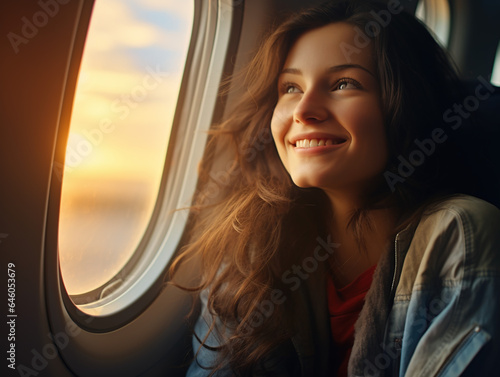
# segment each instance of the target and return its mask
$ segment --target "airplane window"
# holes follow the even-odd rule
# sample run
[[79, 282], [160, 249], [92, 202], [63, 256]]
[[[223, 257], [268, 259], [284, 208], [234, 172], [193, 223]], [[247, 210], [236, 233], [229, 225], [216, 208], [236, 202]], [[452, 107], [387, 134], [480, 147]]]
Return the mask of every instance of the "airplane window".
[[494, 85], [500, 86], [500, 44], [499, 42], [497, 49], [494, 65], [492, 74], [491, 81]]
[[443, 47], [447, 47], [448, 46], [450, 30], [450, 9], [448, 0], [420, 0], [417, 6], [415, 16], [423, 21], [434, 34]]
[[59, 257], [62, 276], [66, 290], [72, 298], [97, 290], [123, 271], [123, 267], [133, 258], [150, 219], [157, 197], [164, 167], [164, 162], [192, 28], [194, 5], [191, 1], [159, 0], [97, 0], [95, 5], [84, 52], [74, 102], [63, 175], [59, 230]]

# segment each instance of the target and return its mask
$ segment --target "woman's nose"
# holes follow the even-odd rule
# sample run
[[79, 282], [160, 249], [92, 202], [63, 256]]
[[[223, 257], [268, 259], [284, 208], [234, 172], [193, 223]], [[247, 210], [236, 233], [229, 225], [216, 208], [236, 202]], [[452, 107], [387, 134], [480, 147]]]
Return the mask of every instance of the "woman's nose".
[[303, 94], [300, 100], [295, 107], [293, 117], [295, 122], [305, 124], [303, 125], [311, 124], [315, 124], [324, 121], [328, 116], [328, 109], [327, 109], [324, 96], [322, 94], [315, 91], [311, 91]]

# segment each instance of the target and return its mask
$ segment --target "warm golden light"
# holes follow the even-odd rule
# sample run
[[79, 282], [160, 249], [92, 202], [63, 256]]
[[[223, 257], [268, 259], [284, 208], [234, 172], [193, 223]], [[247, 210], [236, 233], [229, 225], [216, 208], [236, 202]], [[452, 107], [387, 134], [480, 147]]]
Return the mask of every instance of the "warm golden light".
[[75, 98], [65, 161], [59, 229], [59, 257], [65, 287], [70, 295], [82, 294], [93, 290], [106, 283], [121, 270], [135, 251], [150, 218], [155, 202], [161, 178], [183, 67], [187, 53], [193, 16], [193, 4], [189, 2], [147, 0], [143, 1], [106, 0], [96, 2], [87, 40]]

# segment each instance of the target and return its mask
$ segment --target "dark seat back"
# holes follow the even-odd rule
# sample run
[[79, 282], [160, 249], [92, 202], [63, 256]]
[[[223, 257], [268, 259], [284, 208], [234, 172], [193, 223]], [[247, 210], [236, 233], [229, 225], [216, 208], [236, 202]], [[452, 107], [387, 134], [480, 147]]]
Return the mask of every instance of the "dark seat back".
[[492, 85], [487, 85], [485, 80], [481, 79], [476, 81], [464, 83], [468, 92], [462, 103], [463, 114], [470, 114], [469, 118], [464, 118], [464, 123], [457, 132], [457, 143], [463, 156], [461, 163], [468, 164], [467, 168], [474, 173], [477, 182], [472, 182], [470, 194], [479, 197], [492, 203], [500, 208], [500, 88]]

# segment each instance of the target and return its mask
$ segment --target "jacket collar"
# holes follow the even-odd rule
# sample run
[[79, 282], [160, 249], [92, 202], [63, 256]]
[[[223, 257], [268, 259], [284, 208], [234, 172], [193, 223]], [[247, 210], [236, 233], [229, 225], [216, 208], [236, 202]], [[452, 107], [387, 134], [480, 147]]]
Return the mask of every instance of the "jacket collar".
[[348, 371], [348, 376], [365, 376], [364, 370], [370, 367], [370, 363], [372, 363], [378, 355], [384, 354], [383, 343], [386, 325], [387, 321], [394, 297], [395, 290], [397, 286], [405, 256], [414, 234], [416, 228], [415, 224], [410, 224], [396, 235], [393, 245], [388, 246], [388, 248], [381, 258], [374, 273], [372, 284], [365, 297], [365, 303], [357, 321], [355, 325], [355, 338], [349, 362]]

